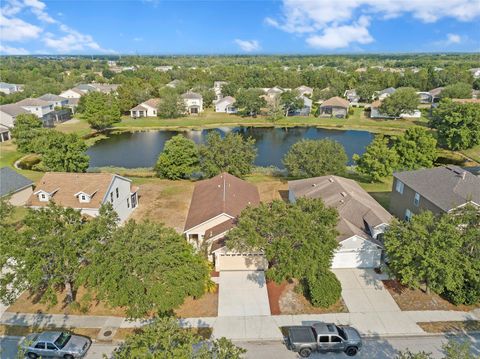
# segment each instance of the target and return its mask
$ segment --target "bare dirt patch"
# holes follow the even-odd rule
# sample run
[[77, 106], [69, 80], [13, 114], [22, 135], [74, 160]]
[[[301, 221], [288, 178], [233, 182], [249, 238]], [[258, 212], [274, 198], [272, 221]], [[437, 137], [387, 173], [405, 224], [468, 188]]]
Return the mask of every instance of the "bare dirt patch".
[[272, 282], [267, 283], [267, 287], [272, 315], [277, 315], [281, 314], [286, 315], [309, 314], [317, 314], [334, 313], [349, 312], [341, 299], [336, 303], [328, 308], [314, 307], [305, 296], [295, 291], [296, 282], [284, 282], [280, 284], [276, 284]]
[[480, 303], [471, 306], [463, 305], [455, 305], [451, 303], [437, 294], [433, 293], [428, 294], [419, 289], [411, 289], [401, 284], [395, 280], [385, 280], [383, 283], [402, 311], [419, 310], [444, 310], [467, 311], [480, 307]]
[[181, 306], [177, 309], [175, 311], [176, 316], [183, 318], [211, 317], [216, 317], [218, 314], [218, 284], [215, 293], [205, 293], [202, 297], [195, 299], [191, 297], [187, 298]]
[[193, 191], [194, 183], [189, 181], [174, 181], [155, 179], [140, 185], [139, 190], [139, 207], [133, 213], [131, 218], [139, 221], [148, 219], [154, 222], [159, 222], [173, 228], [180, 233], [183, 232], [184, 226], [190, 203]]
[[109, 307], [106, 303], [95, 300], [93, 296], [87, 294], [87, 290], [83, 287], [80, 287], [77, 292], [76, 298], [76, 302], [66, 305], [65, 302], [66, 292], [57, 293], [57, 304], [52, 306], [39, 302], [37, 297], [27, 291], [21, 294], [19, 298], [7, 309], [7, 312], [20, 313], [51, 314], [81, 315], [104, 316], [126, 316], [124, 308], [115, 308]]
[[480, 331], [480, 321], [471, 320], [469, 321], [454, 321], [432, 322], [419, 322], [417, 323], [422, 329], [428, 333], [466, 333], [476, 331]]
[[288, 184], [287, 180], [280, 178], [273, 177], [264, 175], [254, 175], [246, 177], [246, 180], [256, 185], [258, 189], [260, 196], [260, 202], [270, 202], [276, 199], [281, 200], [288, 200]]

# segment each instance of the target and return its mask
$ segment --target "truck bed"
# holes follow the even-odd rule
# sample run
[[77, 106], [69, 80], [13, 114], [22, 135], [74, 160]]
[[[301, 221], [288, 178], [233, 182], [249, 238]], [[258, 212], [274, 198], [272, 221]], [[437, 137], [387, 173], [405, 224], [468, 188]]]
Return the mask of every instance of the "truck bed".
[[316, 339], [314, 334], [311, 328], [303, 326], [293, 326], [288, 328], [289, 336], [290, 341], [293, 343], [315, 343]]

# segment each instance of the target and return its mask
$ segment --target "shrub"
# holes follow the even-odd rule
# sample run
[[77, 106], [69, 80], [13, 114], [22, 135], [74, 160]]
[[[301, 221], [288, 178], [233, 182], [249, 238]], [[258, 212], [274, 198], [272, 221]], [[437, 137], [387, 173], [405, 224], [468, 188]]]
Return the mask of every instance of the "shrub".
[[306, 282], [308, 291], [309, 298], [313, 306], [326, 308], [336, 303], [340, 299], [341, 295], [341, 285], [335, 274], [328, 270], [326, 271], [322, 271], [306, 278]]
[[39, 155], [35, 154], [30, 154], [21, 159], [17, 164], [20, 169], [29, 170], [30, 170], [37, 164], [41, 161], [41, 157]]

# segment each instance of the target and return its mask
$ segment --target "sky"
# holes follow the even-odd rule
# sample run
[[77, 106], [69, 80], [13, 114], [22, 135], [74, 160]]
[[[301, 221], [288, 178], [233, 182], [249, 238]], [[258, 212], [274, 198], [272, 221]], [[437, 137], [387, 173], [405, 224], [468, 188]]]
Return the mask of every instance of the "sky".
[[0, 55], [53, 54], [152, 54], [161, 55], [184, 54], [313, 54], [447, 52], [480, 52], [480, 0], [253, 0], [249, 1], [125, 0], [0, 0]]

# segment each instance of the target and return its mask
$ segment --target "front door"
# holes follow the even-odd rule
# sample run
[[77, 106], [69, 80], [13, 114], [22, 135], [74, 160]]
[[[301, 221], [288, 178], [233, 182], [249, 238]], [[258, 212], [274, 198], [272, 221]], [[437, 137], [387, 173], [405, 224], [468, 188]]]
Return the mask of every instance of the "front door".
[[193, 107], [190, 109], [190, 113], [193, 114], [198, 114], [198, 109], [197, 107]]

